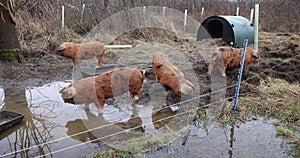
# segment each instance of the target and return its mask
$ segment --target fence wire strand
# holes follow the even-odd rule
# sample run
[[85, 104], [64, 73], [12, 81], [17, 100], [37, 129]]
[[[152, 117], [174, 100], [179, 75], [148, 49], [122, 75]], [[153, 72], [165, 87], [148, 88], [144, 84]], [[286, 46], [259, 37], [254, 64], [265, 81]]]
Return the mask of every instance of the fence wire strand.
[[[2, 155], [0, 157], [3, 157], [19, 153], [28, 150], [42, 146], [52, 143], [53, 143], [69, 138], [82, 134], [89, 132], [116, 124], [117, 123], [111, 123], [106, 125], [97, 127], [95, 128], [73, 134], [72, 135], [60, 138], [40, 144], [29, 147]], [[100, 140], [113, 136], [120, 134], [139, 128], [143, 126], [143, 125], [131, 128], [112, 134], [89, 141], [82, 143], [81, 143], [58, 150], [42, 155], [41, 155], [37, 157], [42, 157], [60, 152], [80, 146], [99, 140]], [[236, 86], [236, 84], [231, 85], [212, 92], [197, 96], [193, 98], [185, 100], [181, 102], [177, 103], [158, 109], [153, 112], [158, 111], [168, 108], [175, 105], [179, 105], [185, 103], [213, 94]], [[241, 82], [241, 83], [245, 83], [245, 82], [254, 78], [281, 65], [288, 62], [294, 58], [298, 56], [300, 56], [300, 54], [299, 54], [297, 55], [296, 55], [291, 58], [285, 60], [281, 63], [273, 66], [270, 68], [264, 70]], [[210, 105], [218, 103], [225, 100], [233, 98], [234, 97], [227, 97], [227, 98], [219, 100], [215, 102], [200, 106], [192, 110], [197, 110], [201, 108], [209, 107]], [[175, 116], [181, 115], [185, 113], [192, 111], [188, 109], [188, 111], [177, 114], [158, 120], [152, 122], [150, 123], [154, 123], [167, 119], [169, 119]], [[135, 116], [131, 118], [136, 118], [140, 116]], [[247, 93], [246, 94], [252, 93], [252, 91]], [[147, 114], [151, 114], [149, 113], [144, 113]], [[151, 124], [149, 123], [145, 125]]]

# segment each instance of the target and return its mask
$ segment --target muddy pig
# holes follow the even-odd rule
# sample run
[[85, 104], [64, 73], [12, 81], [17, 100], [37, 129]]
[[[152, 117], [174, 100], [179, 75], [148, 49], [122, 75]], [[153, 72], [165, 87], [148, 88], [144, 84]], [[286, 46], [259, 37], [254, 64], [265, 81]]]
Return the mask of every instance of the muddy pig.
[[102, 61], [105, 51], [105, 46], [103, 43], [99, 42], [95, 41], [97, 42], [83, 43], [63, 42], [57, 49], [56, 51], [61, 55], [67, 58], [68, 58], [72, 59], [74, 64], [77, 65], [82, 66], [81, 60], [92, 59], [96, 57], [98, 60], [98, 64], [96, 64], [100, 67], [102, 63]]
[[192, 83], [186, 79], [185, 78], [184, 74], [180, 71], [180, 69], [173, 64], [166, 55], [160, 52], [156, 52], [153, 57], [152, 63], [156, 79], [160, 84], [164, 86], [166, 90], [172, 90], [177, 96], [181, 96], [182, 94], [186, 95], [190, 95], [194, 94], [194, 87]]
[[87, 110], [90, 103], [94, 103], [98, 109], [101, 114], [105, 103], [105, 99], [110, 98], [121, 95], [129, 91], [132, 98], [133, 98], [132, 107], [140, 97], [142, 93], [142, 86], [145, 72], [135, 68], [123, 67], [125, 68], [120, 68], [109, 71], [99, 75], [82, 79], [74, 82], [60, 91], [61, 95], [65, 102], [76, 104], [85, 104], [85, 107]]
[[[213, 70], [216, 65], [217, 67], [220, 72], [222, 76], [226, 77], [226, 76], [225, 72], [226, 68], [238, 68], [240, 67], [240, 63], [242, 59], [243, 48], [242, 48], [222, 47], [217, 47], [215, 51], [212, 55], [210, 59], [210, 61], [208, 69], [208, 76], [210, 77]], [[259, 55], [258, 51], [248, 47], [246, 51], [246, 53], [244, 63], [244, 67], [254, 62], [259, 56]]]

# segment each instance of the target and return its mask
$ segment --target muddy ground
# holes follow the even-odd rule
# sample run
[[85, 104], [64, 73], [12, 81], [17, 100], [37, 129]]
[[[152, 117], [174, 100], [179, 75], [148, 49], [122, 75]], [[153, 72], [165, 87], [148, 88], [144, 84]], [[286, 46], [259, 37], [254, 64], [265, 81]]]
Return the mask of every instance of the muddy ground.
[[[256, 91], [256, 86], [267, 76], [271, 76], [282, 79], [292, 83], [299, 83], [300, 79], [300, 37], [298, 34], [282, 33], [271, 33], [261, 32], [259, 38], [259, 44], [260, 58], [254, 63], [248, 66], [244, 71], [242, 80], [246, 82], [241, 84], [241, 89], [240, 93], [243, 94]], [[21, 88], [41, 86], [50, 82], [70, 80], [72, 79], [72, 75], [73, 65], [70, 59], [67, 59], [58, 55], [53, 52], [53, 48], [48, 51], [41, 51], [25, 54], [26, 61], [22, 63], [0, 62], [0, 87], [4, 88], [11, 87], [17, 87]], [[215, 44], [220, 45], [225, 45], [222, 41], [218, 40], [212, 41], [192, 41], [192, 39], [184, 38], [172, 33], [159, 30], [158, 31], [149, 29], [151, 30], [134, 30], [117, 38], [112, 44], [132, 44], [135, 46], [144, 43], [152, 42], [159, 43], [166, 43], [184, 54], [191, 64], [197, 76], [199, 83], [199, 89], [202, 94], [211, 92], [210, 87], [211, 82], [206, 74], [208, 66], [206, 61], [199, 51], [210, 51], [206, 48]], [[115, 64], [116, 60], [128, 50], [122, 49], [108, 49], [104, 57], [103, 66]], [[238, 71], [236, 68], [231, 70], [227, 70], [227, 85], [230, 86], [235, 84], [237, 79]], [[235, 89], [234, 87], [227, 89], [227, 96], [233, 96]], [[150, 68], [149, 71], [148, 77], [153, 79], [153, 73]], [[205, 98], [204, 103], [205, 101], [210, 98]], [[151, 66], [149, 62], [147, 66]]]

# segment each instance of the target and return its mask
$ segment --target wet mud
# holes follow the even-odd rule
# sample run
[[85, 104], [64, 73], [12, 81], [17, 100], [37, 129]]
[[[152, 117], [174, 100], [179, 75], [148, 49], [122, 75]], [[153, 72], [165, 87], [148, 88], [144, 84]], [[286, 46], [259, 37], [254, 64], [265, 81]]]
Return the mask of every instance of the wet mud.
[[[25, 131], [30, 128], [39, 129], [34, 127], [34, 120], [47, 121], [37, 124], [41, 126], [49, 123], [49, 127], [57, 128], [63, 131], [63, 136], [67, 135], [71, 137], [71, 144], [77, 144], [73, 141], [85, 142], [96, 139], [98, 136], [91, 132], [74, 136], [75, 133], [87, 130], [87, 122], [96, 122], [91, 120], [98, 120], [98, 122], [107, 123], [107, 119], [97, 116], [93, 113], [85, 112], [82, 108], [79, 112], [84, 113], [84, 118], [70, 113], [78, 110], [74, 109], [74, 106], [62, 107], [63, 101], [57, 96], [59, 90], [65, 83], [56, 87], [54, 91], [47, 92], [43, 97], [54, 94], [56, 98], [48, 99], [56, 102], [41, 101], [37, 103], [26, 102], [26, 96], [27, 98], [31, 95], [24, 92], [32, 87], [40, 87], [50, 83], [63, 82], [72, 80], [74, 76], [74, 69], [71, 60], [62, 57], [49, 51], [50, 52], [36, 52], [27, 56], [25, 63], [14, 63], [0, 62], [0, 86], [6, 94], [11, 95], [5, 97], [6, 101], [5, 105], [22, 105], [22, 107], [9, 107], [16, 111], [22, 108], [26, 110], [25, 122], [4, 135], [1, 134], [1, 140], [6, 141], [2, 138], [12, 137], [12, 133], [16, 132], [18, 128]], [[269, 76], [282, 79], [292, 83], [299, 83], [300, 79], [300, 36], [293, 34], [284, 34], [266, 33], [262, 32], [260, 38], [260, 42], [259, 46], [260, 56], [255, 63], [251, 64], [244, 69], [241, 86], [240, 95], [244, 96], [258, 91], [258, 85]], [[147, 42], [154, 46], [161, 43], [165, 43], [179, 52], [187, 59], [191, 67], [181, 67], [182, 72], [187, 72], [192, 71], [196, 77], [193, 81], [197, 86], [198, 95], [208, 94], [216, 90], [211, 87], [218, 80], [207, 77], [208, 63], [211, 51], [217, 46], [226, 45], [221, 40], [195, 41], [181, 37], [173, 33], [148, 29], [144, 30], [134, 30], [117, 38], [112, 44], [128, 44], [129, 41], [136, 47], [147, 44], [145, 48], [141, 48], [138, 52], [145, 52], [145, 50], [153, 50], [148, 47]], [[152, 98], [155, 97], [165, 97], [164, 107], [181, 102], [182, 98], [178, 97], [171, 92], [163, 95], [163, 90], [156, 87], [156, 83], [151, 63], [152, 57], [147, 54], [142, 54], [135, 58], [130, 55], [131, 50], [125, 49], [111, 49], [106, 51], [103, 61], [103, 66], [90, 73], [84, 71], [80, 73], [81, 77], [87, 77], [92, 75], [99, 74], [112, 69], [116, 67], [129, 66], [147, 70], [146, 77], [147, 79], [143, 86], [144, 91], [141, 98], [137, 103], [141, 105], [150, 104], [156, 104]], [[144, 125], [142, 123], [144, 118], [138, 117], [132, 117], [131, 114], [124, 114], [124, 119], [128, 121], [110, 120], [117, 123], [117, 133], [120, 128], [124, 130]], [[218, 88], [224, 87], [226, 91], [226, 97], [232, 97], [235, 92], [235, 86], [238, 74], [238, 69], [227, 69], [226, 83]], [[161, 110], [153, 114], [152, 121], [156, 121], [166, 117], [175, 115], [177, 113], [165, 108], [165, 112]], [[208, 95], [200, 98], [194, 102], [193, 108], [203, 106], [211, 102], [212, 96]], [[48, 110], [49, 114], [55, 115], [51, 119], [51, 115], [41, 119], [32, 117], [32, 113], [33, 109], [37, 109], [35, 117], [39, 116], [46, 113], [38, 107], [43, 107]], [[167, 118], [165, 121], [158, 121], [148, 130], [159, 129], [170, 122]], [[107, 99], [106, 103], [111, 105], [111, 108], [118, 111], [119, 100]], [[98, 151], [98, 141], [92, 141], [90, 145], [92, 149], [88, 151], [89, 153]], [[193, 142], [192, 138], [194, 134], [188, 134], [187, 144], [194, 144], [199, 145], [199, 142]], [[219, 152], [233, 155], [237, 154], [229, 145], [228, 150]], [[165, 154], [168, 152], [162, 151], [155, 153], [151, 153], [147, 156], [154, 157], [157, 153]], [[170, 121], [181, 123], [182, 120], [178, 117]], [[137, 128], [136, 132], [145, 132], [145, 128]], [[67, 119], [57, 117], [60, 114], [66, 114]], [[86, 148], [79, 148], [76, 153], [86, 150]], [[181, 110], [189, 111], [191, 109], [183, 107]], [[189, 119], [195, 120], [195, 115], [191, 115]], [[217, 72], [213, 74], [222, 80]], [[177, 64], [181, 65], [185, 64], [177, 60]], [[22, 98], [20, 99], [14, 99], [14, 95]], [[53, 138], [51, 135], [47, 135], [47, 139]], [[62, 147], [56, 145], [53, 150]], [[49, 152], [47, 148], [43, 148], [44, 152]], [[227, 128], [226, 130], [227, 134], [231, 130]], [[189, 146], [194, 151], [198, 149]], [[49, 122], [49, 119], [58, 124]], [[175, 129], [180, 127], [169, 127]], [[71, 146], [69, 141], [67, 146]], [[33, 156], [35, 151], [31, 151]], [[187, 151], [182, 151], [183, 155]], [[60, 122], [56, 119], [60, 118]], [[228, 134], [226, 138], [228, 141]], [[4, 153], [8, 151], [1, 151]]]

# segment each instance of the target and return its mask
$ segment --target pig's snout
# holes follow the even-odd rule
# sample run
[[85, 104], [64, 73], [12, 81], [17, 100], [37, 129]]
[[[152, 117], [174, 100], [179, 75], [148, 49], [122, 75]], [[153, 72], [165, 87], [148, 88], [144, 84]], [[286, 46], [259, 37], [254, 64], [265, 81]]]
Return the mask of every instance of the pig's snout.
[[63, 52], [66, 48], [67, 47], [63, 44], [60, 45], [60, 46], [56, 48], [56, 53], [60, 54], [61, 56], [63, 53]]

